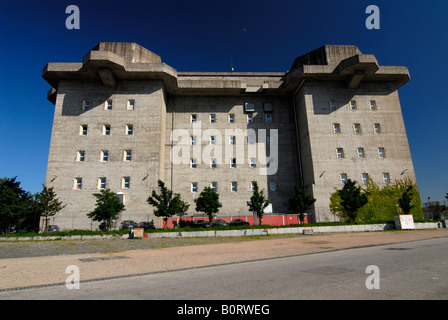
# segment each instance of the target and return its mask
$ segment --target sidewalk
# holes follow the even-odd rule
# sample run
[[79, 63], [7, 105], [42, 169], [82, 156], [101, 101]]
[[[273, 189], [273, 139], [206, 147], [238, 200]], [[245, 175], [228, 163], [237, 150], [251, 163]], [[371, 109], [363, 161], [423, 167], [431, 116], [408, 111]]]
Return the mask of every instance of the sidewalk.
[[[166, 271], [179, 269], [196, 268], [209, 265], [214, 265], [306, 254], [367, 246], [397, 243], [443, 237], [448, 237], [448, 229], [347, 233], [318, 234], [281, 239], [270, 239], [256, 240], [233, 243], [226, 243], [165, 248], [159, 249], [127, 250], [114, 253], [97, 253], [5, 259], [0, 259], [0, 290], [6, 289], [54, 284], [64, 284], [69, 275], [66, 271], [67, 266], [74, 265], [79, 268], [81, 285], [83, 281], [89, 280]], [[122, 241], [151, 241], [151, 238], [141, 240], [119, 240]], [[200, 272], [199, 268], [191, 272]]]

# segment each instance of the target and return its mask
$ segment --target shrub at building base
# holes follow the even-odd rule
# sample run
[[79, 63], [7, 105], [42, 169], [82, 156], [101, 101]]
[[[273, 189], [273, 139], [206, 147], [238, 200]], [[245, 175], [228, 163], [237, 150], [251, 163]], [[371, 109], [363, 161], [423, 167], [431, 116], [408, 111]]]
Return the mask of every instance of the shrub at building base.
[[[423, 214], [419, 192], [416, 183], [410, 179], [396, 180], [394, 184], [388, 184], [381, 188], [371, 180], [362, 191], [367, 195], [368, 202], [358, 210], [355, 222], [358, 223], [380, 221], [394, 221], [394, 216], [404, 214], [404, 212], [398, 204], [403, 195], [412, 188], [412, 198], [410, 204], [409, 214], [412, 214], [414, 221], [423, 221]], [[346, 214], [341, 204], [341, 199], [336, 188], [335, 191], [331, 196], [330, 201], [330, 208], [331, 212], [339, 217], [343, 221], [347, 221], [345, 218]]]

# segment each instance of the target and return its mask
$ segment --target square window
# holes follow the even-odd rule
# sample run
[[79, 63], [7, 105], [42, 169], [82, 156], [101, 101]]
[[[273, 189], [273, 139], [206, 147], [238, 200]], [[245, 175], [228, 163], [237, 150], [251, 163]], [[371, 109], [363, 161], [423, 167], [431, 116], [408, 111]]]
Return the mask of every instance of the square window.
[[191, 145], [194, 145], [192, 146], [196, 145], [196, 137], [194, 136], [190, 136], [190, 139]]
[[230, 167], [232, 168], [236, 168], [236, 158], [231, 158], [230, 161]]
[[374, 126], [374, 132], [375, 134], [379, 134], [381, 132], [380, 125], [379, 123], [375, 123]]
[[85, 160], [85, 151], [83, 150], [81, 150], [77, 152], [77, 161], [82, 162], [86, 161]]
[[217, 167], [217, 163], [216, 159], [212, 158], [211, 160], [210, 158], [210, 166], [211, 168], [215, 168]]
[[255, 136], [251, 135], [249, 136], [248, 137], [248, 143], [252, 145], [255, 144]]
[[235, 145], [236, 144], [236, 140], [235, 136], [230, 136], [229, 139], [229, 144], [231, 145]]
[[74, 188], [79, 190], [82, 189], [82, 178], [75, 178], [74, 181]]
[[271, 102], [264, 102], [263, 107], [264, 111], [267, 112], [273, 112], [274, 110], [274, 104]]
[[373, 111], [377, 109], [376, 102], [377, 101], [372, 100], [370, 102], [369, 100], [370, 110], [371, 110]]
[[105, 135], [110, 135], [111, 131], [111, 126], [108, 124], [104, 124], [103, 127], [102, 134]]
[[341, 173], [340, 175], [340, 179], [342, 184], [345, 184], [347, 180], [347, 174], [345, 173]]
[[82, 110], [86, 111], [90, 109], [90, 101], [87, 100], [83, 100], [82, 105]]
[[217, 182], [211, 182], [210, 184], [210, 188], [214, 191], [217, 192]]
[[246, 102], [244, 106], [246, 112], [254, 112], [255, 110], [255, 103], [251, 102]]
[[266, 123], [272, 123], [272, 114], [266, 114]]
[[197, 115], [195, 114], [191, 114], [190, 117], [190, 122], [192, 123], [196, 123], [197, 119]]
[[99, 178], [98, 179], [98, 189], [105, 189], [106, 187], [106, 179], [105, 177], [101, 177]]
[[197, 168], [197, 163], [196, 159], [191, 158], [190, 161], [190, 168]]
[[124, 161], [131, 161], [132, 159], [132, 150], [125, 150], [124, 153]]
[[332, 100], [330, 100], [330, 109], [331, 111], [335, 111], [337, 107], [336, 101]]
[[333, 133], [341, 133], [341, 131], [340, 124], [338, 123], [333, 123]]
[[389, 173], [383, 173], [383, 181], [385, 184], [389, 184], [390, 182], [390, 177]]
[[128, 100], [127, 103], [127, 110], [131, 111], [135, 109], [135, 100]]
[[250, 158], [250, 167], [255, 168], [256, 166], [256, 159], [254, 158]]
[[214, 136], [210, 136], [210, 143], [211, 145], [215, 145], [216, 143], [216, 137]]
[[191, 185], [191, 192], [192, 192], [196, 193], [198, 190], [198, 183], [196, 182], [192, 182]]
[[359, 158], [363, 158], [365, 157], [364, 148], [357, 148], [358, 159]]
[[123, 177], [122, 180], [122, 188], [125, 189], [129, 189], [130, 187], [130, 177]]
[[380, 159], [385, 158], [385, 149], [383, 147], [379, 147], [378, 150], [378, 155]]
[[233, 181], [231, 183], [231, 190], [232, 192], [236, 192], [238, 189], [237, 182]]
[[112, 110], [112, 106], [113, 104], [112, 100], [107, 100], [105, 103], [105, 110]]
[[131, 124], [127, 124], [126, 127], [126, 135], [133, 135], [133, 125]]
[[368, 173], [362, 173], [362, 182], [363, 184], [367, 184], [369, 180], [369, 176]]
[[269, 185], [270, 191], [274, 191], [274, 193], [277, 189], [277, 185], [275, 181], [270, 181]]
[[350, 108], [350, 110], [355, 110], [357, 109], [357, 105], [355, 100], [351, 100], [349, 104]]
[[86, 136], [87, 134], [88, 129], [88, 125], [81, 125], [80, 128], [80, 135]]
[[360, 134], [361, 132], [360, 124], [359, 123], [355, 123], [354, 122], [353, 127], [354, 134]]
[[253, 191], [251, 192], [255, 191], [255, 185], [258, 183], [255, 181], [251, 181], [250, 186], [250, 191]]
[[102, 150], [101, 153], [101, 161], [104, 162], [108, 162], [108, 150]]
[[253, 114], [251, 113], [247, 115], [247, 123], [253, 123]]
[[215, 114], [211, 114], [209, 115], [210, 123], [215, 123], [216, 121], [216, 115]]
[[336, 149], [337, 153], [337, 158], [340, 159], [344, 158], [344, 155], [343, 148], [338, 148]]
[[228, 118], [229, 123], [234, 123], [235, 120], [234, 115], [235, 114], [230, 114], [229, 113]]

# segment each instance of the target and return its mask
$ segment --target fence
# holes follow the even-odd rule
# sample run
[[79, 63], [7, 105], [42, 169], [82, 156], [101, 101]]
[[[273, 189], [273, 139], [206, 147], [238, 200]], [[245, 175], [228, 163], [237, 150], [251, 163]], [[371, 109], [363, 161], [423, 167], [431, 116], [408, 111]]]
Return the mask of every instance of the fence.
[[[264, 215], [262, 219], [262, 225], [280, 226], [291, 225], [296, 225], [300, 224], [298, 218], [298, 214], [270, 214], [268, 215]], [[218, 216], [213, 219], [220, 219], [225, 221], [228, 223], [235, 219], [239, 219], [243, 220], [247, 222], [251, 225], [254, 225], [254, 215], [240, 215], [238, 216]], [[193, 221], [204, 220], [208, 222], [208, 217], [200, 215], [202, 216], [184, 217], [181, 219], [184, 221]], [[167, 224], [168, 222], [168, 228], [172, 228], [180, 225], [179, 224], [180, 218], [169, 218]], [[313, 223], [312, 215], [305, 215], [304, 223]]]

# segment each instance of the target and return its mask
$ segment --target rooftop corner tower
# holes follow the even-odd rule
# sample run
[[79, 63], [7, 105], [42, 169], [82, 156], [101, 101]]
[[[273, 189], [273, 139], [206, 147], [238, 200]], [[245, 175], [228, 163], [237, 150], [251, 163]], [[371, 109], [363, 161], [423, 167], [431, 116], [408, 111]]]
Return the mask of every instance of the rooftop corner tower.
[[[269, 210], [273, 213], [289, 213], [283, 203], [290, 197], [294, 184], [305, 187], [317, 200], [308, 217], [317, 221], [329, 218], [329, 195], [349, 177], [363, 184], [369, 178], [382, 185], [406, 177], [416, 180], [397, 91], [410, 77], [406, 67], [380, 66], [373, 55], [362, 54], [356, 46], [325, 46], [297, 58], [288, 73], [210, 72], [180, 72], [163, 63], [159, 56], [134, 43], [118, 43], [102, 42], [89, 51], [79, 63], [50, 63], [43, 69], [43, 78], [52, 86], [47, 98], [55, 105], [55, 111], [47, 171], [46, 184], [53, 187], [67, 207], [51, 221], [65, 229], [97, 227], [85, 216], [96, 206], [92, 194], [107, 187], [124, 199], [126, 210], [122, 213], [121, 220], [154, 221], [160, 226], [161, 220], [153, 216], [153, 209], [145, 201], [160, 179], [191, 204], [189, 215], [195, 214], [193, 201], [205, 186], [217, 189], [223, 204], [220, 215], [224, 217], [250, 215], [246, 204], [255, 181], [265, 190], [272, 204]], [[244, 154], [240, 160], [237, 155], [239, 149]], [[173, 160], [182, 154], [182, 162]]]

